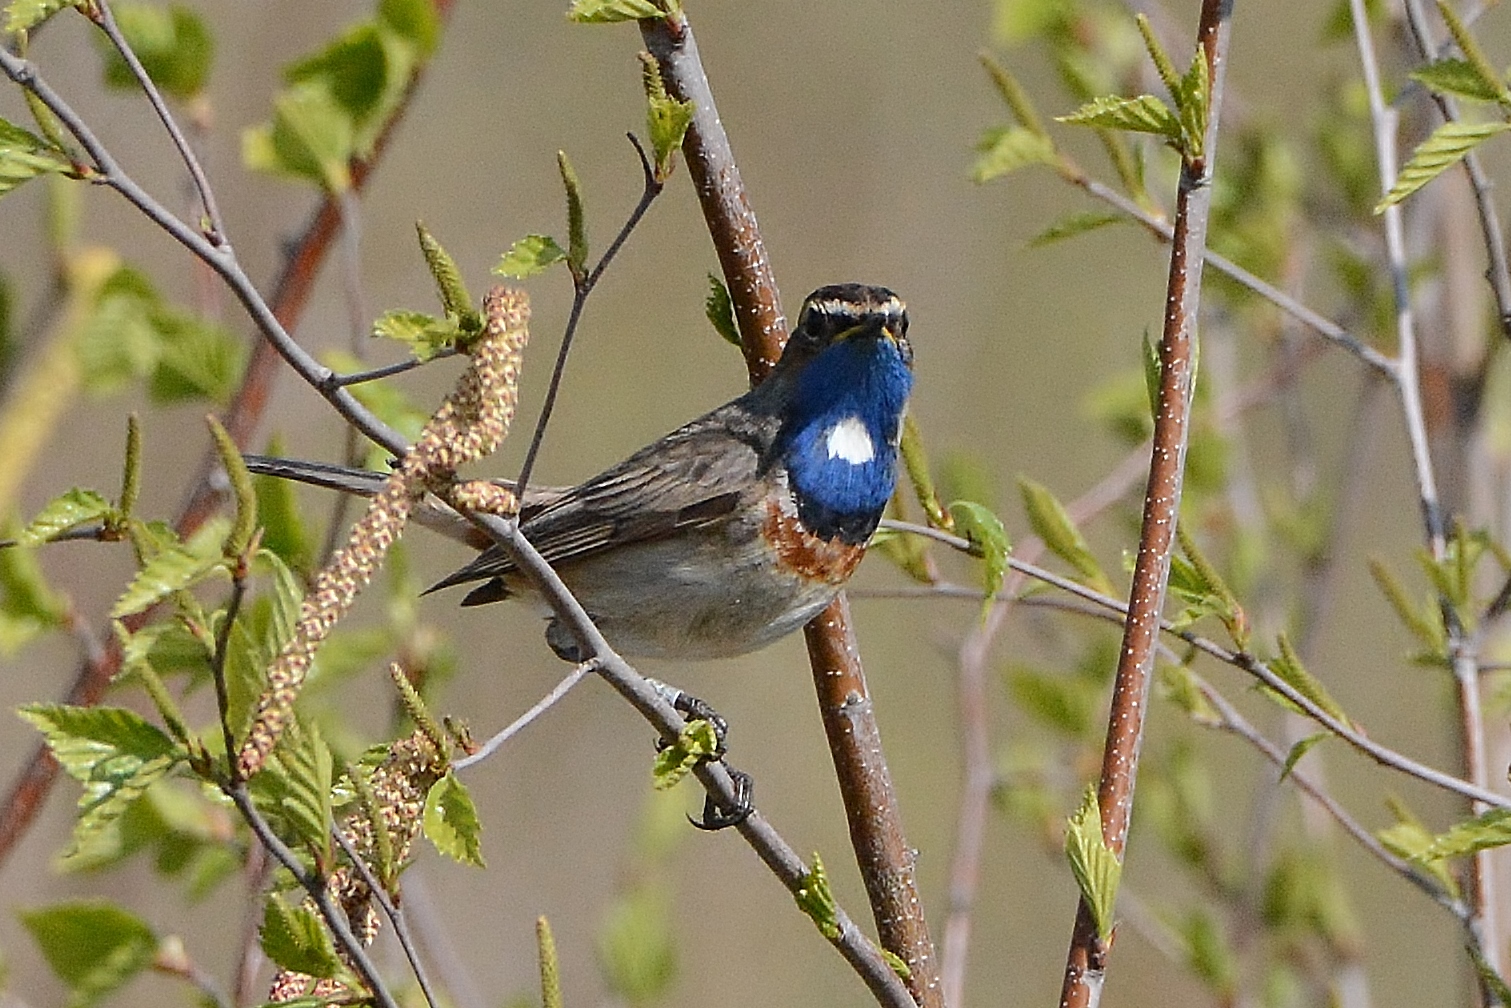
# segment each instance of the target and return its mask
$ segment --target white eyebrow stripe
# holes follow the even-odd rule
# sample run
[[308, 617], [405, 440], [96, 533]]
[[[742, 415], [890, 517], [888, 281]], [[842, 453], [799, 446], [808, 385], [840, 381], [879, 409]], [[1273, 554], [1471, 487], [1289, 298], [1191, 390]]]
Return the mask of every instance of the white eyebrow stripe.
[[875, 456], [875, 448], [872, 438], [863, 421], [857, 415], [850, 415], [829, 429], [825, 440], [828, 457], [832, 459], [839, 459], [854, 465], [858, 465], [871, 461]]

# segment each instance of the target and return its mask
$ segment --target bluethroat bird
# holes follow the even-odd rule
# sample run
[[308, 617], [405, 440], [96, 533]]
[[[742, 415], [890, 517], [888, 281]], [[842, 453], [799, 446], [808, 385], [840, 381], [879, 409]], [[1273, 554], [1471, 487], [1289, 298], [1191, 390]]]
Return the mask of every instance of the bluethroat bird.
[[[886, 287], [844, 284], [822, 287], [808, 296], [779, 363], [765, 381], [742, 396], [688, 423], [576, 488], [527, 494], [520, 529], [565, 581], [612, 645], [626, 656], [689, 659], [731, 657], [760, 648], [799, 628], [833, 599], [857, 566], [894, 490], [901, 422], [913, 378], [905, 304]], [[501, 548], [490, 544], [477, 558], [428, 590], [476, 583], [462, 605], [488, 604], [531, 589]], [[360, 492], [375, 490], [380, 474], [250, 456], [252, 470]], [[572, 633], [553, 618], [545, 636], [556, 654], [573, 661], [582, 658]]]

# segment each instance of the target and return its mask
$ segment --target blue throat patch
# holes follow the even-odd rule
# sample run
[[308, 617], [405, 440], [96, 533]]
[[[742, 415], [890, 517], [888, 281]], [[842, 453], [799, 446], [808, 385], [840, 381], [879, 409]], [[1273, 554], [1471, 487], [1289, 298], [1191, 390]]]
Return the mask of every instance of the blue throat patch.
[[895, 487], [898, 430], [913, 378], [896, 345], [887, 339], [852, 337], [829, 346], [797, 374], [789, 415], [777, 439], [801, 521], [810, 531], [825, 538], [860, 544], [872, 535]]

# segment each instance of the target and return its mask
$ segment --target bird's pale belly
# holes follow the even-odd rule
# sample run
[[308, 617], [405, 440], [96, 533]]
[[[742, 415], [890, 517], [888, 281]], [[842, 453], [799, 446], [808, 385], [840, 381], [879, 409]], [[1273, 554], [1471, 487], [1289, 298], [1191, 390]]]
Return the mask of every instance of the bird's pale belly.
[[[735, 656], [759, 649], [802, 626], [833, 599], [864, 551], [862, 547], [836, 546], [844, 555], [824, 558], [845, 568], [819, 577], [810, 550], [791, 537], [782, 551], [773, 550], [753, 528], [723, 527], [697, 535], [630, 545], [563, 566], [558, 571], [612, 646], [627, 657], [706, 659]], [[553, 645], [570, 637], [552, 627]]]

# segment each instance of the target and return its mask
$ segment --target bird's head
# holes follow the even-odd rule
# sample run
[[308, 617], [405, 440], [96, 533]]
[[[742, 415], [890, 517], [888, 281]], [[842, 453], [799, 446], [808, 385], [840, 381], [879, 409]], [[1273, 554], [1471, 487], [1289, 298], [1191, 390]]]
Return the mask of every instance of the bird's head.
[[911, 366], [912, 350], [907, 338], [908, 318], [905, 304], [896, 294], [884, 287], [850, 283], [820, 287], [806, 298], [783, 355], [783, 363], [789, 366], [806, 362], [837, 343], [853, 339], [885, 340], [895, 346], [904, 366]]

